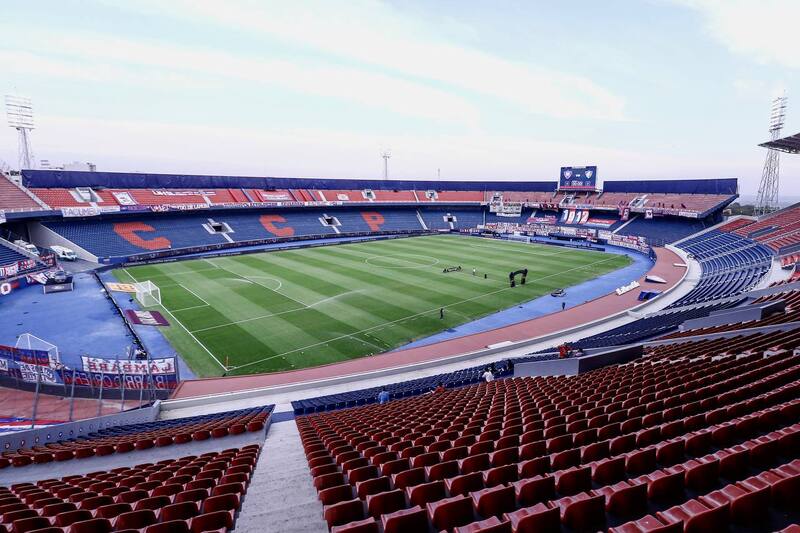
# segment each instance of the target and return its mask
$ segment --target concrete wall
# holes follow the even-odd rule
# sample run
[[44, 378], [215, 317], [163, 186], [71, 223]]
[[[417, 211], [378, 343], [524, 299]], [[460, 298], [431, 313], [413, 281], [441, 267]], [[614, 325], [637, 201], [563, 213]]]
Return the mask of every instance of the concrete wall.
[[604, 351], [598, 354], [572, 358], [520, 363], [515, 364], [514, 377], [569, 375], [576, 375], [608, 365], [626, 363], [641, 357], [643, 352], [643, 345], [635, 345]]
[[0, 435], [0, 450], [6, 451], [46, 444], [60, 440], [74, 438], [103, 429], [131, 424], [151, 422], [157, 419], [160, 409], [160, 402], [156, 401], [153, 405], [139, 409], [79, 421], [60, 424]]
[[33, 243], [41, 247], [50, 247], [54, 245], [63, 246], [72, 249], [80, 259], [86, 260], [94, 263], [98, 263], [98, 258], [84, 249], [78, 246], [67, 239], [46, 227], [39, 222], [36, 222], [28, 224], [28, 230]]
[[740, 323], [756, 320], [760, 320], [774, 313], [785, 311], [785, 302], [781, 300], [755, 305], [751, 305], [712, 312], [709, 316], [686, 321], [679, 327], [680, 331], [684, 331], [721, 325]]

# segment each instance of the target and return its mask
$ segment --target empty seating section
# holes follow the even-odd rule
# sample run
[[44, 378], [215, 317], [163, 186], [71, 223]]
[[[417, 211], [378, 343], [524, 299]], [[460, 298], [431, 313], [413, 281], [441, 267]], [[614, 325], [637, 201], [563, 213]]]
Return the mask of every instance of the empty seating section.
[[[480, 381], [487, 365], [481, 365], [452, 372], [391, 384], [381, 387], [374, 387], [313, 398], [293, 401], [292, 405], [296, 415], [307, 414], [370, 404], [375, 403], [380, 390], [386, 390], [392, 399], [416, 396], [430, 392], [440, 383], [448, 388], [454, 388], [476, 383]], [[506, 376], [512, 374], [507, 360], [495, 364], [495, 376]]]
[[485, 223], [510, 223], [525, 224], [529, 218], [535, 215], [536, 211], [529, 209], [522, 209], [521, 213], [518, 217], [499, 216], [495, 213], [492, 213], [487, 210], [485, 214]]
[[721, 231], [731, 232], [737, 235], [744, 236], [763, 244], [781, 255], [790, 253], [800, 249], [800, 207], [794, 206], [762, 218], [756, 222], [745, 219], [739, 219], [721, 227]]
[[[418, 231], [423, 230], [414, 209], [367, 209], [351, 210], [334, 208], [328, 211], [319, 209], [299, 209], [276, 211], [226, 211], [199, 213], [173, 213], [154, 216], [120, 217], [101, 220], [79, 221], [67, 220], [42, 222], [45, 226], [98, 257], [128, 256], [145, 252], [276, 238], [313, 235], [332, 235], [336, 233], [334, 226], [322, 223], [325, 216], [337, 218], [340, 223], [339, 232]], [[209, 225], [211, 221], [228, 224], [230, 231], [224, 234], [210, 232]]]
[[426, 198], [426, 191], [416, 191], [417, 195], [421, 201], [456, 202], [484, 202], [484, 193], [481, 191], [436, 191], [436, 198]]
[[208, 223], [208, 218], [190, 214], [184, 215], [168, 214], [143, 218], [126, 217], [122, 219], [113, 219], [90, 221], [47, 221], [42, 224], [78, 246], [99, 257], [124, 256], [152, 251], [219, 244], [227, 242], [223, 235], [209, 233], [202, 225]]
[[756, 299], [752, 303], [753, 305], [770, 301], [779, 300], [785, 301], [786, 306], [783, 312], [777, 312], [759, 320], [754, 320], [743, 322], [734, 322], [713, 326], [682, 331], [677, 332], [666, 335], [662, 338], [667, 339], [705, 335], [722, 332], [762, 327], [795, 322], [800, 322], [800, 291], [789, 291], [787, 292], [777, 293]]
[[0, 210], [13, 211], [21, 211], [42, 210], [43, 208], [37, 203], [20, 188], [8, 179], [4, 174], [0, 173]]
[[336, 202], [367, 202], [371, 200], [365, 196], [365, 191], [361, 190], [316, 190], [314, 195], [323, 201]]
[[18, 252], [14, 249], [0, 241], [0, 266], [12, 264], [29, 258]]
[[[502, 191], [504, 192], [499, 192], [504, 202], [518, 202], [527, 204], [540, 203], [553, 203], [553, 192], [529, 191]], [[495, 192], [491, 191], [487, 191], [485, 201], [488, 202], [492, 201]]]
[[230, 434], [263, 431], [274, 406], [266, 406], [219, 413], [108, 428], [76, 437], [65, 436], [54, 442], [29, 448], [3, 451], [0, 455], [0, 469], [11, 466], [20, 467], [35, 463], [43, 463], [85, 458], [147, 449], [204, 440], [211, 438], [222, 438]]
[[646, 220], [642, 214], [638, 214], [631, 222], [621, 228], [617, 233], [621, 235], [645, 236], [649, 241], [657, 244], [662, 243], [671, 243], [677, 241], [704, 229], [708, 226], [703, 220], [691, 219], [686, 219], [675, 217], [662, 217]]
[[[87, 203], [76, 200], [72, 195], [68, 189], [46, 189], [34, 188], [30, 191], [35, 194], [38, 198], [52, 208], [57, 209], [63, 207], [72, 207], [87, 206]], [[116, 203], [112, 205], [117, 205]]]
[[457, 209], [441, 208], [423, 207], [418, 210], [428, 229], [435, 230], [442, 229], [447, 230], [451, 229], [451, 225], [448, 221], [448, 216], [453, 217], [452, 228], [457, 229], [474, 228], [478, 225], [484, 223], [484, 212], [479, 209]]
[[[685, 321], [707, 316], [714, 311], [739, 305], [741, 301], [713, 304], [672, 311], [664, 311], [606, 331], [569, 343], [571, 347], [585, 349], [618, 346], [640, 342], [657, 337], [676, 328]], [[557, 348], [552, 348], [514, 360], [518, 362], [539, 361], [558, 358]]]
[[421, 230], [422, 228], [413, 209], [377, 209], [360, 211], [350, 210], [345, 210], [328, 213], [337, 218], [341, 225], [339, 229], [343, 232], [397, 231]]
[[796, 500], [800, 484], [800, 357], [784, 353], [765, 358], [761, 353], [720, 355], [684, 346], [684, 351], [649, 356], [634, 363], [608, 367], [577, 376], [506, 379], [393, 402], [300, 417], [296, 421], [326, 521], [334, 533], [416, 531], [574, 531], [725, 530], [729, 524], [778, 530], [800, 519]]
[[35, 531], [82, 533], [104, 533], [114, 531], [139, 531], [144, 533], [226, 531], [233, 529], [261, 450], [258, 444], [244, 447], [151, 463], [54, 479], [47, 479], [32, 483], [22, 483], [0, 488], [0, 531], [19, 533]]
[[321, 220], [325, 212], [313, 209], [311, 210], [298, 210], [284, 211], [279, 213], [269, 212], [260, 213], [229, 211], [211, 215], [214, 221], [227, 223], [233, 232], [227, 235], [235, 242], [244, 242], [261, 239], [307, 235], [331, 235], [336, 233], [333, 227], [324, 225]]
[[732, 232], [739, 229], [752, 224], [756, 221], [748, 218], [740, 218], [733, 220], [729, 221], [722, 225], [716, 228], [721, 231]]
[[773, 354], [790, 353], [800, 345], [800, 330], [793, 330], [789, 331], [776, 331], [765, 333], [744, 334], [731, 337], [725, 337], [659, 345], [648, 349], [647, 354], [654, 359], [672, 359], [676, 357], [690, 357], [707, 354], [716, 355], [761, 353], [767, 351]]
[[702, 273], [699, 283], [687, 294], [669, 306], [671, 308], [737, 295], [752, 289], [771, 268], [772, 254], [767, 248], [744, 237], [714, 229], [698, 236], [692, 237], [680, 243], [680, 248], [691, 254], [701, 265]]

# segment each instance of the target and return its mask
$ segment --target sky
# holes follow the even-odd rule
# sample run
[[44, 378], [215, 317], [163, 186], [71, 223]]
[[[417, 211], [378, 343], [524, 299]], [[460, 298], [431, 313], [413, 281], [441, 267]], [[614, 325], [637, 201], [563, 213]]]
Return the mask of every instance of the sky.
[[[768, 139], [770, 100], [785, 90], [789, 98], [785, 135], [800, 132], [800, 31], [800, 2], [793, 0], [596, 0], [533, 1], [407, 0], [290, 1], [248, 0], [4, 0], [0, 42], [0, 91], [32, 97], [37, 121], [31, 140], [36, 158], [54, 162], [91, 161], [101, 170], [379, 179], [383, 173], [382, 151], [390, 150], [389, 176], [397, 179], [556, 180], [560, 166], [596, 164], [600, 180], [738, 177], [743, 196], [756, 194], [766, 151], [756, 145]], [[800, 197], [800, 156], [782, 156], [782, 195]], [[16, 168], [17, 138], [13, 128], [0, 127], [0, 158]]]

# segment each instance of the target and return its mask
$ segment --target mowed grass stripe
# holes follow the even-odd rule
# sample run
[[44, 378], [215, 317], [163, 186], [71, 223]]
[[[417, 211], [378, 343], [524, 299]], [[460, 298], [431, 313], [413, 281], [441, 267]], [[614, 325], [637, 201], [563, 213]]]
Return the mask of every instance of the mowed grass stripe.
[[[311, 345], [307, 345], [279, 355], [285, 356], [295, 353], [305, 349], [316, 348], [323, 344], [327, 346], [332, 343], [340, 341], [349, 337], [355, 337], [351, 334], [345, 334], [345, 335], [315, 344]], [[391, 323], [392, 325], [402, 321], [421, 319], [430, 322], [431, 320], [430, 315], [432, 314], [429, 310], [415, 315], [406, 317], [402, 317]], [[246, 363], [236, 369], [248, 368], [254, 365], [265, 362], [270, 358], [259, 360], [250, 363]], [[454, 307], [470, 303], [470, 299], [444, 306], [450, 311]], [[358, 332], [360, 334], [364, 334], [385, 326], [384, 324], [376, 327], [367, 328]], [[510, 290], [510, 287], [495, 290], [491, 293], [487, 293], [488, 297], [496, 294]], [[609, 259], [598, 260], [598, 263], [610, 260], [614, 258], [607, 258]], [[477, 296], [472, 299], [480, 298], [482, 296]], [[558, 274], [553, 274], [549, 276], [555, 276]], [[576, 270], [582, 267], [575, 267]]]
[[[229, 357], [230, 365], [242, 367], [233, 373], [285, 370], [328, 363], [386, 350], [419, 338], [531, 299], [560, 286], [568, 286], [629, 263], [628, 257], [575, 250], [447, 236], [431, 236], [256, 254], [136, 267], [138, 280], [149, 279], [164, 286], [162, 299], [176, 310], [178, 302], [199, 304], [174, 287], [183, 285], [209, 304], [208, 308], [196, 307], [177, 313], [180, 319], [214, 353]], [[165, 332], [173, 343], [200, 375], [219, 375], [219, 368], [211, 370], [201, 361], [209, 356], [174, 326]], [[529, 267], [528, 285], [511, 290], [507, 288], [508, 271]], [[440, 270], [450, 262], [463, 265], [467, 272], [444, 274]], [[472, 266], [490, 274], [488, 281], [470, 274]], [[419, 263], [427, 264], [439, 260], [439, 264], [417, 268], [388, 268]], [[168, 303], [167, 291], [176, 293], [175, 305]], [[296, 303], [282, 308], [280, 295]], [[438, 308], [447, 307], [445, 320], [439, 320]]]

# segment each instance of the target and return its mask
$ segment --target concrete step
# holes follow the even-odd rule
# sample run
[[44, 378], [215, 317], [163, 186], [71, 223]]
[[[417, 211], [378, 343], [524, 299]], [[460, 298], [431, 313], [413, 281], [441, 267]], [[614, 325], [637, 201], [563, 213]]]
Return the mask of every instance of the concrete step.
[[328, 533], [327, 523], [322, 519], [322, 506], [317, 497], [296, 425], [292, 422], [285, 422], [271, 426], [236, 523], [235, 532], [257, 532], [292, 533], [297, 532]]

